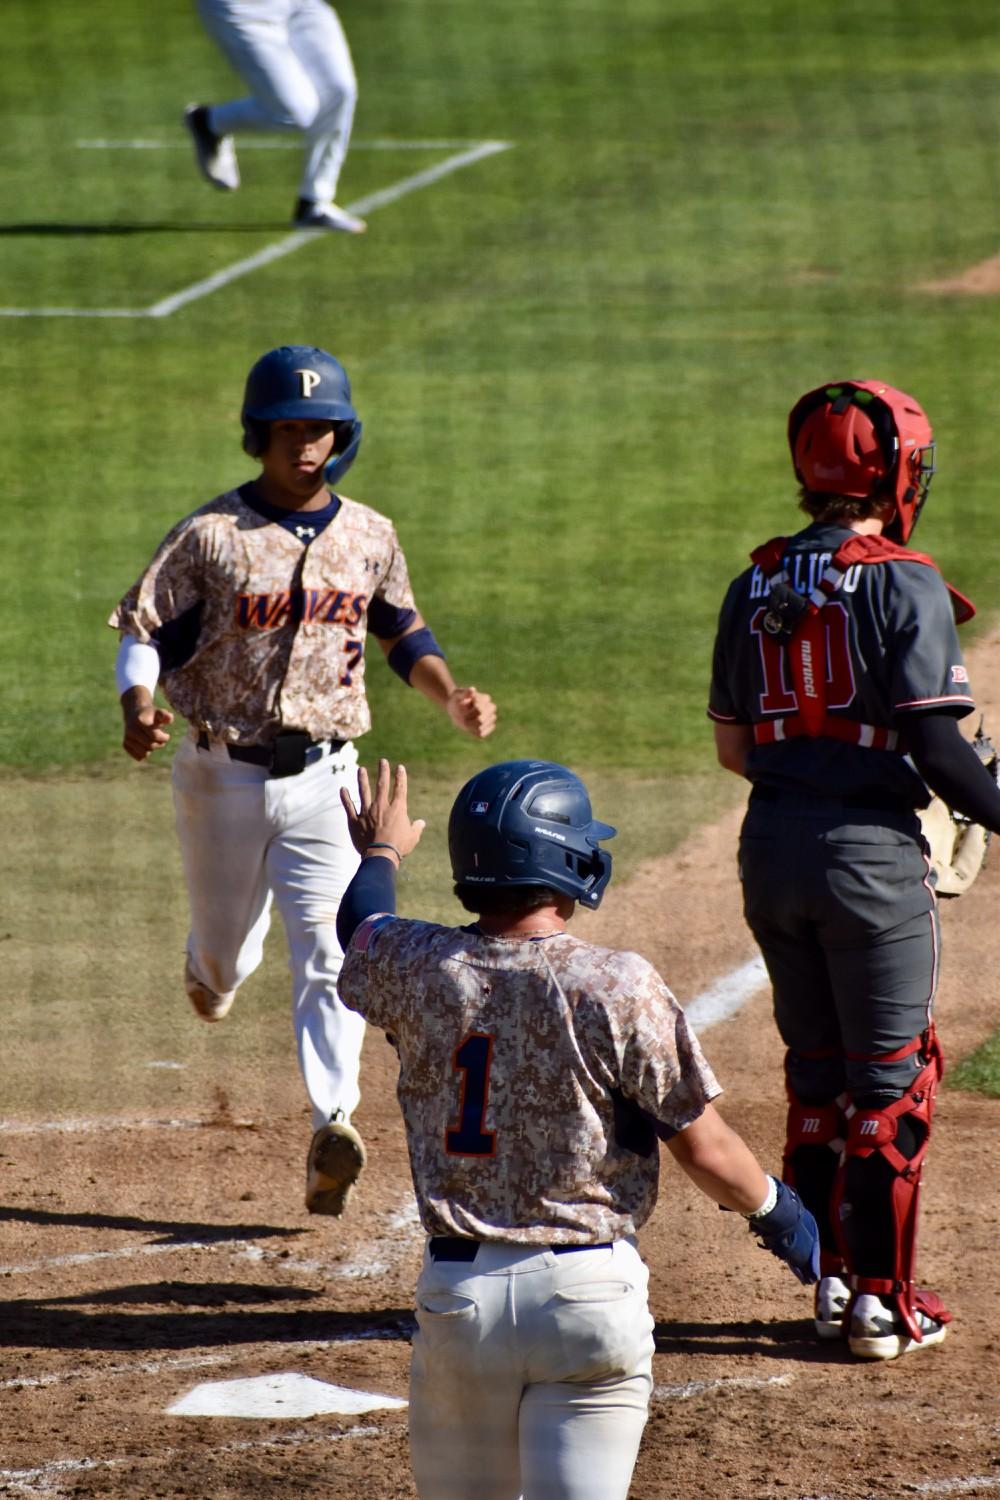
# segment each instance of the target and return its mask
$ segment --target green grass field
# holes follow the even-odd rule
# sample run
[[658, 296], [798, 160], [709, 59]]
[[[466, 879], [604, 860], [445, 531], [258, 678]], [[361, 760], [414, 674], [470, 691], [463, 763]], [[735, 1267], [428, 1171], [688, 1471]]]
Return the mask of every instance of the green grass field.
[[[918, 393], [937, 428], [939, 472], [917, 539], [989, 614], [996, 585], [993, 406], [1000, 354], [995, 300], [927, 294], [921, 285], [997, 253], [999, 34], [993, 5], [915, 0], [805, 7], [790, 0], [638, 0], [469, 3], [465, 0], [348, 1], [340, 10], [357, 63], [362, 97], [340, 198], [347, 204], [444, 159], [450, 149], [368, 149], [373, 142], [505, 140], [511, 148], [373, 213], [368, 236], [326, 238], [161, 318], [17, 316], [2, 321], [6, 559], [0, 638], [5, 705], [0, 728], [9, 929], [19, 992], [50, 1006], [39, 948], [66, 933], [66, 983], [113, 1008], [123, 977], [93, 956], [116, 945], [151, 952], [184, 931], [164, 779], [123, 763], [106, 615], [172, 521], [251, 472], [238, 444], [242, 378], [257, 355], [277, 342], [319, 342], [349, 367], [366, 440], [345, 489], [396, 520], [421, 604], [461, 677], [493, 692], [503, 715], [488, 758], [537, 754], [569, 762], [592, 777], [622, 829], [622, 868], [665, 849], [736, 791], [715, 768], [704, 711], [712, 633], [722, 589], [755, 543], [796, 523], [783, 424], [794, 397], [825, 378], [873, 374]], [[0, 303], [7, 308], [143, 309], [283, 238], [299, 175], [296, 150], [243, 150], [243, 191], [215, 194], [197, 176], [179, 116], [187, 100], [229, 98], [239, 86], [201, 31], [190, 0], [5, 0], [0, 174]], [[369, 673], [376, 725], [364, 752], [407, 758], [417, 793], [438, 814], [483, 755], [391, 677], [377, 658]], [[413, 893], [440, 901], [444, 868], [430, 855]], [[80, 142], [139, 139], [160, 149], [95, 149]]]

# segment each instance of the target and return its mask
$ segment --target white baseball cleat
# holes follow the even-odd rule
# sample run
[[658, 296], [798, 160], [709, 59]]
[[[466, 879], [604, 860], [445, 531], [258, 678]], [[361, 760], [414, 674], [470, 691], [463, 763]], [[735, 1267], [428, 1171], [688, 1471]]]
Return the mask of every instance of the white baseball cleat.
[[299, 199], [292, 220], [294, 227], [301, 229], [319, 229], [357, 234], [367, 231], [367, 222], [333, 203], [319, 204], [306, 199]]
[[857, 1298], [852, 1311], [848, 1340], [851, 1353], [860, 1358], [886, 1360], [911, 1352], [935, 1346], [944, 1340], [947, 1331], [946, 1320], [936, 1318], [918, 1304], [915, 1310], [915, 1316], [922, 1335], [921, 1341], [914, 1339], [895, 1310], [878, 1296], [871, 1294], [861, 1294]]
[[838, 1276], [823, 1276], [816, 1287], [814, 1324], [817, 1335], [822, 1339], [836, 1339], [842, 1337], [844, 1318], [851, 1294], [848, 1284]]
[[226, 191], [234, 191], [240, 187], [240, 175], [234, 142], [232, 136], [219, 136], [209, 128], [207, 106], [193, 104], [184, 109], [184, 123], [192, 136], [197, 164], [203, 176], [216, 188]]
[[230, 1009], [235, 998], [236, 990], [220, 993], [212, 990], [195, 977], [188, 958], [185, 963], [184, 982], [186, 991], [196, 1013], [206, 1022], [215, 1022], [223, 1019]]
[[307, 1161], [306, 1207], [309, 1213], [339, 1217], [343, 1212], [349, 1195], [366, 1164], [366, 1152], [359, 1133], [337, 1111], [329, 1123], [314, 1133]]

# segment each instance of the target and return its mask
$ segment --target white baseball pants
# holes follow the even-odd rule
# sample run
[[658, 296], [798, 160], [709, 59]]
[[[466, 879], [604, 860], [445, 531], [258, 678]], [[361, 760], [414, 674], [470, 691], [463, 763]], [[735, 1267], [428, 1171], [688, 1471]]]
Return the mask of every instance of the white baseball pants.
[[297, 775], [274, 779], [263, 768], [230, 759], [221, 742], [201, 751], [189, 734], [176, 752], [173, 775], [176, 822], [190, 905], [191, 923], [187, 952], [193, 976], [218, 994], [235, 989], [260, 965], [274, 901], [281, 915], [289, 943], [293, 996], [293, 1017], [301, 1073], [312, 1105], [314, 1129], [321, 1127], [339, 1107], [349, 1119], [360, 1099], [359, 1078], [364, 1020], [341, 1004], [335, 988], [343, 957], [334, 926], [340, 900], [360, 861], [350, 839], [339, 792], [345, 784], [356, 795], [357, 752], [351, 744], [314, 762]]
[[336, 12], [322, 0], [196, 0], [204, 27], [251, 90], [251, 97], [210, 106], [208, 123], [217, 135], [280, 129], [303, 131], [305, 147], [299, 196], [321, 204], [333, 202], [350, 138], [357, 99], [357, 81], [347, 40]]
[[417, 1324], [411, 1363], [409, 1420], [411, 1456], [418, 1494], [428, 1500], [626, 1500], [648, 1410], [654, 1325], [647, 1303], [648, 1272], [633, 1243], [622, 1240], [612, 1247], [561, 1253], [509, 1245], [480, 1245], [474, 1263], [433, 1261], [427, 1251], [416, 1289]]

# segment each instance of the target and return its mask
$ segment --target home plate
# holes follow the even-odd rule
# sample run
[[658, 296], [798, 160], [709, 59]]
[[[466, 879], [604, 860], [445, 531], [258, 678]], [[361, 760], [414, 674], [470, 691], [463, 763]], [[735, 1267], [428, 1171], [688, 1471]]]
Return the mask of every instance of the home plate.
[[407, 1407], [407, 1401], [386, 1395], [341, 1387], [297, 1373], [281, 1373], [272, 1375], [218, 1382], [199, 1383], [166, 1410], [169, 1415], [248, 1418], [304, 1418], [324, 1413], [357, 1414], [380, 1409], [398, 1409]]

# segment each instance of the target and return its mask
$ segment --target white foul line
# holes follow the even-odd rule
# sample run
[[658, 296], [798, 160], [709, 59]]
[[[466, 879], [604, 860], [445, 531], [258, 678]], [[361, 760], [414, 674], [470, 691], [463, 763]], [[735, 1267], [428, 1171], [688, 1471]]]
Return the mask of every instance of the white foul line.
[[988, 1489], [1000, 1489], [1000, 1477], [995, 1476], [972, 1476], [907, 1484], [908, 1490], [917, 1494], [948, 1495], [965, 1493], [974, 1495]]
[[[257, 254], [247, 258], [216, 274], [152, 305], [145, 312], [146, 317], [165, 317], [182, 307], [211, 293], [264, 266], [293, 253], [315, 239], [328, 237], [329, 230], [298, 230]], [[473, 163], [508, 148], [504, 142], [483, 142], [432, 167], [403, 179], [387, 188], [368, 195], [347, 206], [347, 211], [357, 215], [372, 212]]]
[[[331, 232], [319, 229], [295, 231], [261, 251], [144, 308], [105, 308], [85, 309], [66, 307], [20, 308], [0, 307], [0, 317], [161, 318], [172, 315], [175, 311], [220, 289], [249, 274], [291, 254], [318, 238], [329, 238]], [[474, 163], [510, 149], [511, 143], [500, 141], [482, 141], [433, 166], [404, 178], [388, 187], [365, 196], [348, 205], [347, 211], [357, 215], [373, 212]]]
[[686, 1017], [695, 1032], [699, 1033], [737, 1013], [755, 992], [767, 983], [768, 975], [760, 954], [715, 982], [684, 1007]]
[[[386, 138], [367, 141], [351, 141], [351, 154], [361, 151], [436, 150], [455, 150], [479, 143], [465, 139], [394, 139]], [[189, 140], [166, 141], [148, 138], [129, 138], [123, 139], [93, 138], [76, 140], [75, 145], [77, 149], [111, 150], [190, 150]], [[301, 141], [293, 139], [258, 139], [240, 138], [240, 153], [249, 150], [301, 151]]]
[[795, 1377], [791, 1375], [779, 1375], [768, 1377], [744, 1377], [722, 1378], [710, 1381], [692, 1381], [679, 1385], [655, 1385], [651, 1396], [654, 1401], [688, 1400], [694, 1396], [716, 1391], [757, 1389], [791, 1385]]
[[[30, 1469], [0, 1469], [0, 1484], [31, 1494], [51, 1493], [51, 1485], [59, 1476], [91, 1472], [100, 1469], [108, 1470], [155, 1460], [160, 1462], [189, 1457], [189, 1449], [159, 1449], [153, 1454], [142, 1453], [122, 1458], [56, 1460]], [[204, 1456], [210, 1458], [277, 1448], [296, 1448], [320, 1443], [327, 1444], [353, 1439], [380, 1436], [386, 1429], [372, 1424], [356, 1426], [341, 1432], [328, 1429], [318, 1432], [302, 1430], [286, 1434], [276, 1434], [260, 1439], [236, 1441], [215, 1448], [199, 1450]]]

